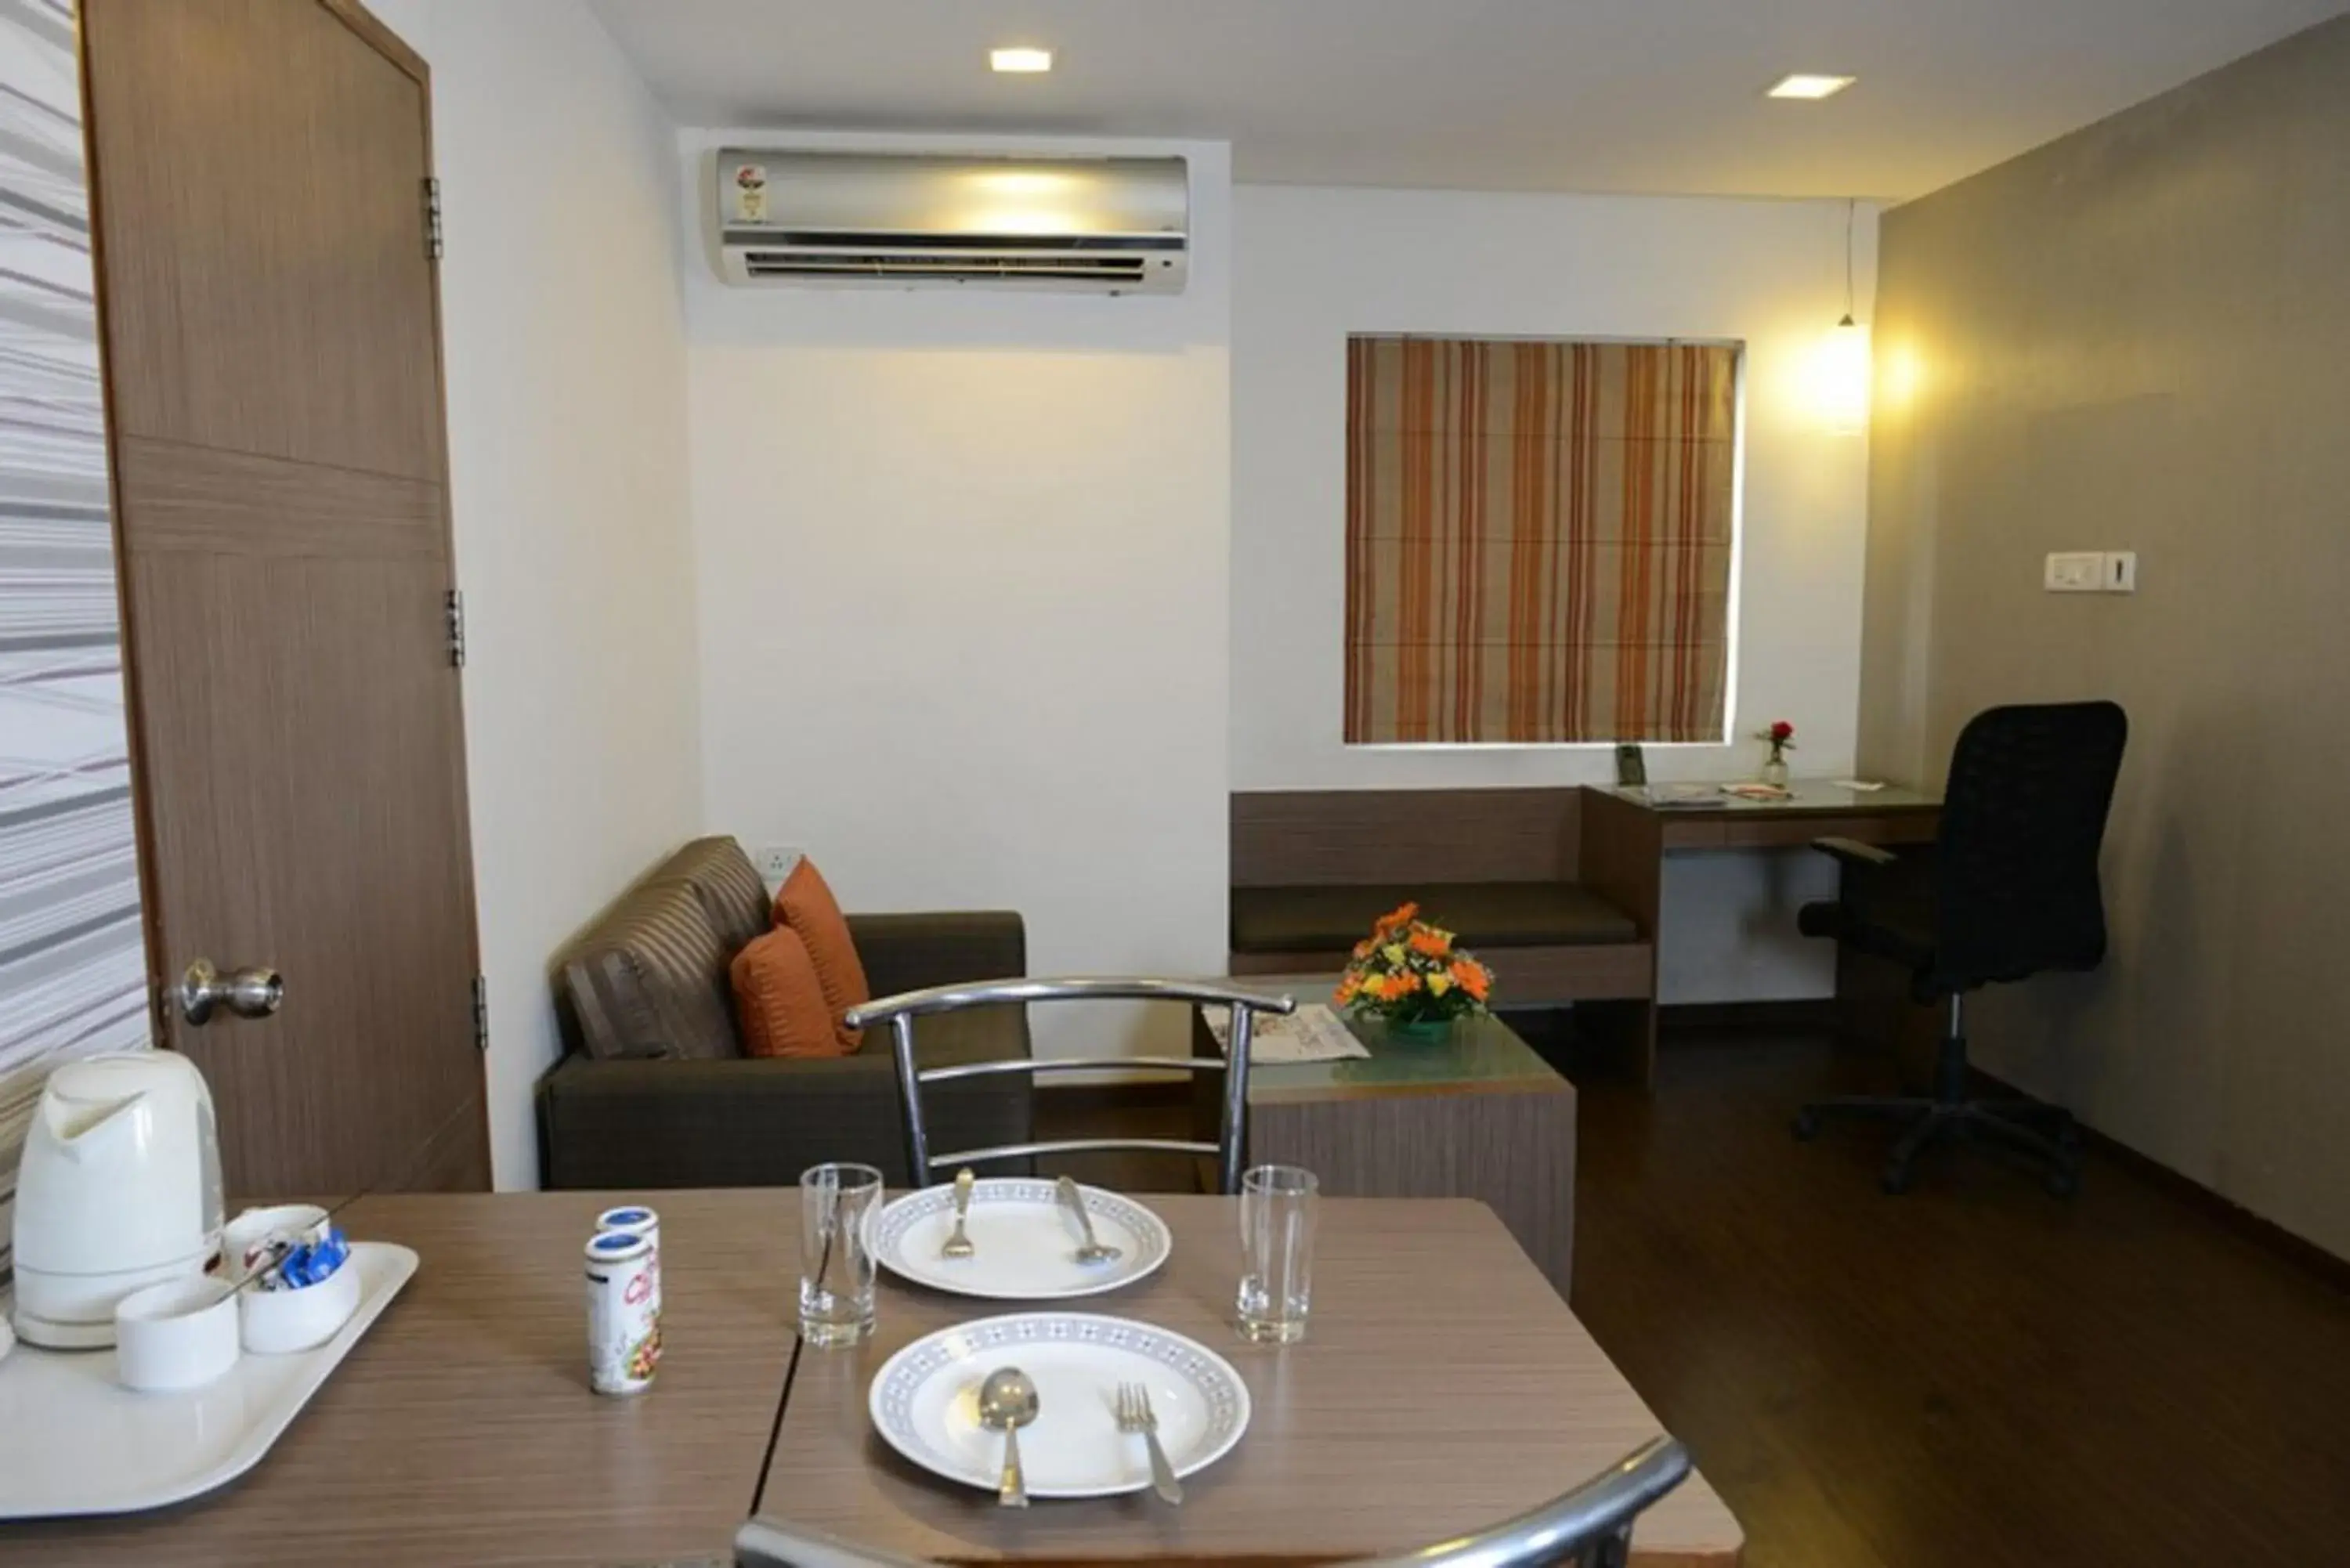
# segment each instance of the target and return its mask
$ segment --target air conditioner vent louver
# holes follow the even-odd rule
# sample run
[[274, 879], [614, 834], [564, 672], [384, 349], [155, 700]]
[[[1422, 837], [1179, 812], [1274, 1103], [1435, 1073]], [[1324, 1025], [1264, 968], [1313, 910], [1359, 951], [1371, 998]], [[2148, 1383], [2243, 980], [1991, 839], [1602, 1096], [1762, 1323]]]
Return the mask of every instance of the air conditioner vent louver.
[[981, 255], [841, 251], [788, 252], [746, 250], [743, 257], [745, 270], [752, 277], [828, 277], [855, 276], [940, 279], [981, 279], [997, 277], [1052, 278], [1140, 284], [1146, 274], [1143, 258], [1021, 255]]
[[1179, 293], [1188, 266], [1188, 184], [1180, 159], [1016, 161], [727, 150], [716, 155], [718, 245], [723, 275], [738, 284], [919, 287], [941, 285], [1071, 289], [1118, 293]]

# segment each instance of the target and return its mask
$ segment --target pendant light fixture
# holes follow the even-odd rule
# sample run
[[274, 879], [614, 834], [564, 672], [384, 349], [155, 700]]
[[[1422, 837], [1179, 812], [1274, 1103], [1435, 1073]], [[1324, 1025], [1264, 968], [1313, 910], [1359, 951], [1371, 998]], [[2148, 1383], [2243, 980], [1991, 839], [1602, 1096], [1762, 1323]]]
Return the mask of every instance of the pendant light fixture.
[[1854, 314], [1854, 234], [1857, 200], [1848, 198], [1845, 238], [1845, 312], [1816, 351], [1815, 384], [1822, 412], [1832, 433], [1849, 436], [1865, 432], [1869, 421], [1871, 358], [1869, 328], [1857, 323]]

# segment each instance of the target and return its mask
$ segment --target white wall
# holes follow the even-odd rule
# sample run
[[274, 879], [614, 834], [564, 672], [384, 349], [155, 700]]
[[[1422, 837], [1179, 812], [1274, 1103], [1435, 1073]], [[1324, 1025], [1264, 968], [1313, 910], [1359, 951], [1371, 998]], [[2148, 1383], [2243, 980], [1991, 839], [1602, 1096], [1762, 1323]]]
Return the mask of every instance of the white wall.
[[[1846, 207], [1840, 202], [1565, 196], [1243, 186], [1235, 193], [1232, 379], [1233, 452], [1232, 787], [1242, 790], [1564, 784], [1612, 778], [1611, 747], [1354, 748], [1342, 743], [1345, 341], [1350, 333], [1736, 338], [1747, 344], [1743, 497], [1731, 745], [1650, 748], [1649, 775], [1658, 781], [1751, 777], [1762, 749], [1743, 736], [1778, 718], [1798, 728], [1797, 773], [1841, 776], [1854, 762], [1867, 458], [1866, 439], [1829, 433], [1809, 393], [1818, 341], [1843, 311]], [[1832, 991], [1833, 956], [1793, 934], [1793, 905], [1833, 889], [1829, 867], [1800, 855], [1679, 857], [1668, 867], [1661, 993], [1672, 1002], [1814, 996]], [[1876, 223], [1865, 203], [1856, 226], [1861, 319], [1866, 320]]]
[[[1214, 972], [1222, 968], [1225, 914], [1229, 463], [1229, 151], [1222, 144], [983, 144], [1000, 151], [1180, 152], [1191, 161], [1193, 253], [1188, 290], [1180, 296], [728, 288], [710, 270], [702, 242], [705, 154], [722, 142], [814, 145], [809, 137], [689, 131], [681, 140], [695, 185], [685, 225], [707, 824], [746, 841], [806, 848], [850, 909], [1016, 908], [1026, 916], [1032, 972]], [[1184, 1020], [1161, 1008], [1148, 1022], [1040, 1012], [1039, 1053], [1180, 1046]], [[953, 147], [952, 139], [826, 138], [825, 145]]]
[[675, 239], [679, 180], [671, 130], [622, 55], [578, 0], [370, 0], [371, 8], [432, 64], [435, 151], [448, 237], [442, 275], [456, 562], [470, 616], [465, 698], [477, 901], [493, 1030], [488, 1072], [494, 1171], [501, 1188], [536, 1184], [534, 1082], [559, 1052], [547, 972], [555, 951], [626, 884], [698, 827], [701, 796], [685, 419], [685, 359]]

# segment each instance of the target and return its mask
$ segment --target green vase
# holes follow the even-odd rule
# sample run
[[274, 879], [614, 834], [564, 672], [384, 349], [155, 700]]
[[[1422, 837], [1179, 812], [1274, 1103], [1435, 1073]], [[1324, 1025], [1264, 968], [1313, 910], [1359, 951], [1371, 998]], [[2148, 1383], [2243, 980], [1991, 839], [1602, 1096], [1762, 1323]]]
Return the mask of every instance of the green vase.
[[1435, 1044], [1449, 1039], [1455, 1021], [1448, 1016], [1436, 1018], [1390, 1019], [1386, 1023], [1388, 1034], [1400, 1041], [1416, 1044]]

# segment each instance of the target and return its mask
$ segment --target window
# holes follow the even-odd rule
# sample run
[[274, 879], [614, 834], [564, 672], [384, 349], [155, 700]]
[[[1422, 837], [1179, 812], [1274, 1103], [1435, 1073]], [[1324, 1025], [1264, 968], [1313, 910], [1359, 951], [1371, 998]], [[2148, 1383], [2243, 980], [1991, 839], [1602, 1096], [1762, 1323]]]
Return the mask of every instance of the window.
[[1707, 742], [1723, 738], [1740, 348], [1725, 344], [1490, 340], [1388, 336], [1351, 338], [1348, 364], [1345, 739], [1350, 743]]

